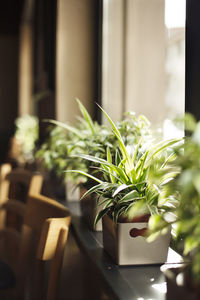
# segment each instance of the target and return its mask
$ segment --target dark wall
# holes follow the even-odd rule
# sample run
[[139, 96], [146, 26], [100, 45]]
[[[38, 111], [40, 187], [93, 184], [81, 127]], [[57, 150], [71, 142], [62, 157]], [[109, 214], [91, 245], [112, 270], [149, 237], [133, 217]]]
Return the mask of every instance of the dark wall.
[[40, 122], [40, 139], [41, 143], [44, 140], [46, 132], [46, 123], [42, 122], [43, 119], [55, 119], [55, 76], [56, 42], [56, 27], [57, 5], [57, 0], [35, 0], [34, 23], [34, 93], [39, 100], [35, 104], [35, 112], [39, 118]]
[[19, 35], [19, 28], [20, 18], [22, 10], [23, 2], [22, 0], [8, 0], [4, 1], [1, 1], [0, 8], [0, 76], [0, 163], [4, 162], [7, 154], [9, 138], [13, 134], [14, 128], [14, 121], [17, 116], [18, 98], [18, 57]]
[[[57, 11], [57, 0], [35, 0], [34, 25], [34, 95], [43, 95], [36, 104], [36, 114], [38, 115], [40, 122], [40, 143], [44, 140], [46, 133], [46, 129], [47, 123], [42, 122], [43, 119], [55, 118], [55, 99], [56, 89], [55, 85], [56, 53], [56, 33]], [[95, 16], [94, 20], [94, 40], [95, 38], [94, 46], [95, 72], [95, 89], [96, 93], [94, 96], [94, 101], [100, 104], [101, 94], [101, 48], [102, 26], [102, 0], [91, 1]], [[95, 108], [94, 111], [94, 118], [100, 120], [100, 110], [98, 110], [96, 104], [94, 103]]]
[[186, 13], [186, 93], [185, 108], [186, 112], [190, 112], [194, 114], [199, 121], [200, 117], [200, 0], [187, 0]]
[[[95, 50], [96, 52], [96, 85], [95, 89], [96, 89], [95, 101], [96, 102], [100, 105], [103, 103], [101, 103], [102, 93], [102, 31], [103, 23], [102, 25], [103, 19], [103, 0], [99, 0], [95, 3], [94, 7], [96, 18], [95, 28], [96, 36], [95, 44], [96, 46]], [[94, 104], [94, 119], [101, 123], [102, 119], [101, 114], [101, 110], [97, 109], [96, 103], [95, 103]]]

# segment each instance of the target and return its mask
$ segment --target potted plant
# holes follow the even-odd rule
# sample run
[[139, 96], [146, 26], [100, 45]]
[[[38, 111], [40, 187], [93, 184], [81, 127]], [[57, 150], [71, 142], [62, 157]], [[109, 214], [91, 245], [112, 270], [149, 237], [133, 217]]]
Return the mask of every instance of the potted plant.
[[48, 190], [46, 192], [49, 196], [49, 193], [59, 198], [64, 198], [64, 173], [63, 171], [66, 167], [66, 158], [68, 154], [66, 145], [67, 141], [67, 135], [66, 131], [62, 128], [54, 125], [50, 125], [47, 129], [48, 138], [45, 141], [39, 148], [35, 155], [40, 169], [44, 176], [46, 185]]
[[[172, 148], [179, 140], [175, 139], [158, 143], [152, 146], [141, 142], [136, 145], [125, 145], [122, 136], [114, 123], [104, 110], [102, 109], [109, 121], [119, 144], [119, 149], [115, 149], [115, 158], [107, 147], [107, 159], [102, 159], [95, 156], [80, 154], [79, 157], [100, 165], [97, 169], [102, 176], [98, 178], [92, 175], [79, 170], [72, 170], [86, 176], [97, 182], [83, 197], [95, 192], [98, 196], [99, 205], [105, 205], [97, 215], [95, 224], [103, 217], [103, 240], [105, 250], [113, 257], [114, 261], [120, 265], [135, 264], [143, 264], [162, 263], [166, 261], [170, 237], [170, 231], [164, 230], [151, 244], [146, 241], [145, 234], [147, 230], [149, 217], [154, 214], [162, 214], [168, 210], [173, 198], [168, 197], [165, 193], [165, 184], [170, 180], [172, 180], [178, 169], [169, 166], [169, 162], [175, 158], [175, 154]], [[156, 183], [151, 180], [154, 173], [159, 174]]]
[[[98, 176], [98, 170], [95, 169], [96, 163], [77, 157], [80, 154], [86, 154], [93, 155], [100, 158], [106, 158], [106, 150], [108, 146], [113, 157], [115, 155], [115, 151], [118, 145], [117, 137], [115, 135], [109, 127], [105, 125], [101, 125], [93, 121], [91, 117], [85, 108], [79, 100], [77, 100], [80, 110], [82, 114], [82, 118], [79, 118], [77, 124], [73, 126], [53, 120], [51, 122], [66, 131], [66, 136], [63, 143], [63, 147], [65, 147], [64, 158], [57, 147], [60, 147], [59, 136], [56, 142], [56, 152], [53, 148], [54, 157], [51, 156], [52, 148], [51, 146], [48, 152], [44, 153], [49, 161], [49, 156], [53, 158], [55, 163], [55, 156], [62, 166], [61, 173], [66, 170], [78, 169], [91, 174]], [[142, 135], [147, 139], [151, 138], [150, 127], [150, 122], [143, 116], [136, 117], [135, 113], [130, 112], [126, 114], [124, 119], [116, 125], [122, 136], [125, 144], [137, 144]], [[95, 194], [93, 193], [84, 198], [80, 203], [82, 212], [90, 227], [94, 229], [94, 222], [95, 216], [99, 208], [96, 204]], [[67, 172], [65, 179], [67, 182], [72, 181], [79, 184], [81, 195], [93, 185], [94, 185], [94, 181], [92, 179], [84, 177], [80, 174], [76, 173]], [[95, 225], [96, 230], [102, 230], [101, 221]], [[60, 165], [56, 167], [59, 169]]]
[[[82, 116], [78, 118], [78, 120], [75, 126], [71, 126], [66, 123], [59, 122], [54, 120], [48, 120], [54, 127], [50, 131], [49, 137], [41, 147], [37, 153], [37, 157], [43, 159], [43, 165], [49, 170], [55, 170], [56, 176], [66, 183], [66, 188], [67, 200], [79, 200], [80, 196], [79, 185], [82, 189], [83, 186], [90, 186], [90, 182], [84, 177], [79, 174], [71, 174], [63, 172], [67, 169], [78, 168], [88, 172], [89, 163], [78, 158], [74, 158], [73, 155], [80, 153], [86, 153], [92, 151], [96, 152], [97, 155], [101, 156], [104, 150], [101, 149], [101, 145], [105, 140], [105, 136], [108, 136], [108, 132], [106, 127], [100, 126], [97, 122], [93, 122], [90, 116], [85, 108], [79, 100], [77, 100]], [[111, 134], [110, 130], [109, 134]]]
[[[175, 250], [179, 252], [183, 257], [185, 263], [181, 266], [172, 268], [164, 268], [162, 269], [166, 275], [168, 286], [167, 299], [173, 299], [169, 297], [174, 297], [174, 299], [194, 299], [196, 300], [200, 298], [200, 291], [199, 287], [200, 279], [200, 221], [199, 223], [200, 217], [200, 122], [196, 122], [193, 116], [186, 114], [185, 125], [188, 134], [185, 138], [184, 145], [184, 150], [181, 148], [177, 149], [177, 155], [176, 159], [173, 163], [180, 169], [180, 173], [176, 176], [174, 181], [167, 184], [167, 187], [171, 193], [175, 194], [179, 204], [171, 208], [171, 212], [177, 217], [172, 222], [174, 230], [174, 243]], [[161, 228], [168, 227], [170, 222], [166, 222], [165, 216], [162, 217], [154, 216], [151, 221], [151, 231], [155, 232]]]
[[[104, 125], [100, 125], [93, 121], [85, 108], [78, 99], [77, 100], [81, 111], [85, 121], [88, 126], [89, 131], [85, 132], [85, 134], [81, 131], [82, 138], [78, 144], [82, 144], [82, 149], [76, 147], [75, 151], [72, 153], [71, 151], [71, 155], [72, 163], [76, 154], [79, 155], [75, 159], [80, 158], [79, 154], [86, 154], [97, 157], [102, 159], [106, 158], [107, 148], [108, 146], [112, 157], [114, 157], [118, 144], [117, 137], [109, 127]], [[143, 115], [137, 116], [132, 112], [127, 112], [123, 120], [117, 123], [117, 127], [123, 137], [124, 144], [137, 144], [142, 136], [147, 139], [151, 138], [150, 123]], [[97, 205], [96, 197], [95, 193], [91, 193], [86, 196], [81, 198], [81, 202], [80, 202], [82, 213], [90, 228], [98, 231], [102, 229], [102, 221], [94, 223], [96, 214], [101, 210], [101, 205]], [[81, 163], [86, 165], [84, 168], [75, 168], [83, 171], [87, 170], [91, 175], [101, 176], [101, 175], [96, 168], [96, 161], [90, 161], [81, 159]], [[80, 185], [81, 189], [81, 196], [95, 183], [92, 178], [88, 177], [88, 180], [82, 181]], [[67, 169], [70, 170], [75, 169], [73, 163]]]

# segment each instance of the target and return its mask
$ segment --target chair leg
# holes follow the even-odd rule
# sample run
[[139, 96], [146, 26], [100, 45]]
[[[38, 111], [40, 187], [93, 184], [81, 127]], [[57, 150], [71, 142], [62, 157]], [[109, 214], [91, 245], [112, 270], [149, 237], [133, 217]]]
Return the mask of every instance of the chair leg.
[[61, 229], [58, 240], [58, 242], [55, 255], [52, 261], [50, 270], [49, 279], [48, 285], [47, 296], [46, 300], [55, 300], [57, 288], [58, 287], [60, 272], [62, 267], [62, 263], [63, 259], [64, 251], [68, 235], [69, 230], [68, 228], [65, 228]]

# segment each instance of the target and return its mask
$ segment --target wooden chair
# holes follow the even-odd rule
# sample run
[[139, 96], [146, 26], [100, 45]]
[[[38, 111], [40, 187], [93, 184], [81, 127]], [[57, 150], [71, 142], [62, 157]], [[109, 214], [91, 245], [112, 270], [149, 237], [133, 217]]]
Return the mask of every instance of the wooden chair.
[[[13, 230], [4, 229], [0, 231], [0, 239], [4, 234], [9, 235], [12, 240], [18, 245], [19, 251], [16, 259], [16, 263], [11, 266], [16, 278], [16, 286], [11, 289], [2, 290], [0, 281], [0, 299], [27, 299], [26, 296], [30, 299], [38, 300], [43, 299], [51, 300], [55, 299], [57, 287], [58, 285], [64, 250], [67, 239], [69, 227], [71, 220], [70, 213], [68, 209], [54, 200], [41, 195], [29, 195], [25, 213], [23, 226], [21, 235]], [[44, 296], [45, 268], [45, 261], [51, 260], [50, 268], [48, 274], [48, 280], [46, 296]], [[9, 210], [13, 211], [13, 203], [6, 202], [1, 209]], [[16, 206], [15, 211], [19, 209], [17, 200], [15, 203]]]
[[7, 195], [9, 188], [9, 181], [5, 179], [9, 172], [10, 173], [12, 168], [11, 165], [12, 164], [6, 163], [4, 164], [2, 164], [0, 168], [0, 200], [5, 198]]
[[[42, 175], [34, 173], [28, 170], [18, 168], [11, 170], [11, 164], [4, 164], [0, 169], [0, 207], [8, 201], [10, 202], [10, 206], [15, 200], [19, 201], [21, 206], [20, 211], [14, 212], [8, 217], [5, 212], [1, 212], [0, 217], [0, 228], [3, 228], [6, 224], [12, 227], [16, 227], [20, 230], [24, 213], [26, 200], [28, 194], [35, 193], [40, 193], [43, 181]], [[14, 216], [17, 214], [17, 218]]]

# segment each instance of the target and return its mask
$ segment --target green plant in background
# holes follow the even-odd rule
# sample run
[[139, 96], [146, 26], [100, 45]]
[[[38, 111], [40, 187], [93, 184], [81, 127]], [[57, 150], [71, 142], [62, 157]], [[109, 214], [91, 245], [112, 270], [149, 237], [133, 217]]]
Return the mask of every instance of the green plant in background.
[[48, 139], [44, 142], [36, 153], [36, 158], [38, 159], [42, 159], [42, 163], [45, 168], [49, 171], [53, 170], [55, 171], [58, 178], [62, 178], [63, 176], [63, 171], [66, 167], [67, 148], [66, 145], [67, 139], [67, 135], [66, 131], [62, 128], [61, 127], [49, 126], [48, 130], [49, 134]]
[[[119, 221], [120, 217], [130, 220], [139, 215], [148, 214], [161, 214], [168, 210], [170, 201], [174, 201], [165, 192], [165, 184], [175, 176], [178, 170], [174, 167], [169, 167], [169, 162], [175, 160], [175, 154], [172, 148], [179, 140], [175, 139], [158, 143], [146, 147], [140, 136], [141, 143], [135, 144], [125, 145], [123, 138], [118, 128], [104, 110], [102, 109], [109, 121], [113, 129], [113, 133], [118, 142], [118, 148], [115, 149], [115, 156], [112, 155], [109, 147], [107, 147], [106, 155], [106, 159], [99, 158], [94, 155], [89, 155], [79, 154], [80, 158], [87, 160], [100, 165], [97, 169], [102, 176], [98, 178], [81, 170], [73, 170], [72, 172], [77, 172], [88, 177], [98, 183], [83, 195], [84, 197], [91, 193], [96, 192], [99, 198], [104, 200], [98, 200], [100, 205], [104, 204], [104, 207], [96, 217], [96, 222], [106, 214], [111, 215], [115, 222]], [[152, 173], [157, 173], [157, 182], [152, 182]], [[115, 159], [113, 162], [113, 156]]]
[[65, 170], [74, 166], [80, 166], [83, 170], [87, 170], [86, 165], [81, 159], [75, 159], [71, 157], [71, 154], [75, 154], [80, 152], [84, 153], [87, 149], [86, 144], [82, 142], [87, 139], [89, 144], [89, 138], [87, 138], [91, 136], [91, 131], [89, 127], [87, 122], [83, 118], [79, 118], [77, 123], [74, 127], [64, 123], [53, 120], [50, 120], [50, 123], [55, 125], [50, 125], [49, 130], [49, 134], [48, 138], [42, 145], [36, 154], [36, 157], [42, 159], [44, 167], [48, 170], [54, 170], [59, 178], [62, 178], [65, 182], [65, 180], [72, 179], [77, 183], [81, 180], [85, 181], [85, 178], [82, 178], [82, 176], [74, 174], [71, 177], [69, 173], [66, 177]]
[[[116, 122], [116, 126], [120, 133], [122, 137], [123, 141], [125, 145], [132, 145], [137, 144], [140, 140], [141, 137], [149, 139], [152, 138], [151, 125], [149, 120], [143, 115], [136, 116], [135, 112], [128, 112], [124, 114], [124, 118], [121, 122]], [[114, 134], [114, 138], [116, 139], [116, 137]]]
[[39, 137], [39, 124], [38, 119], [36, 116], [28, 115], [22, 115], [24, 116], [18, 117], [15, 121], [16, 129], [14, 137], [20, 142], [21, 146], [22, 155], [24, 156], [24, 160], [29, 161], [27, 160], [32, 160], [34, 156], [35, 146], [36, 148], [36, 143]]
[[[169, 182], [167, 185], [168, 191], [175, 195], [178, 201], [178, 205], [174, 207], [171, 207], [171, 211], [176, 217], [171, 222], [174, 227], [174, 241], [176, 249], [182, 254], [186, 261], [192, 262], [187, 267], [190, 273], [192, 273], [193, 280], [199, 282], [200, 280], [200, 122], [196, 122], [192, 115], [186, 114], [185, 127], [188, 133], [184, 141], [184, 150], [181, 146], [177, 151], [177, 158], [173, 163], [180, 171], [173, 182]], [[151, 232], [155, 232], [161, 228], [169, 226], [165, 216], [162, 217], [154, 216], [150, 223]]]
[[[109, 146], [111, 155], [114, 159], [116, 149], [118, 146], [117, 136], [112, 132], [111, 128], [105, 125], [101, 125], [93, 121], [89, 114], [78, 98], [77, 100], [82, 116], [78, 118], [78, 122], [73, 126], [53, 120], [49, 121], [58, 127], [53, 129], [47, 142], [42, 146], [37, 155], [43, 158], [48, 169], [56, 168], [58, 174], [62, 174], [66, 170], [77, 169], [95, 174], [99, 171], [93, 168], [96, 164], [78, 157], [76, 156], [80, 154], [85, 154], [92, 155], [99, 158], [106, 159], [106, 150]], [[146, 138], [151, 136], [150, 127], [150, 122], [143, 116], [136, 117], [134, 113], [127, 113], [125, 119], [117, 123], [117, 126], [123, 138], [124, 144], [137, 144], [142, 136]], [[77, 182], [83, 182], [87, 180], [87, 184], [89, 187], [92, 183], [79, 173], [65, 173], [66, 175], [65, 180], [71, 179]], [[60, 132], [62, 132], [63, 136], [55, 135]]]
[[[107, 134], [106, 127], [104, 131], [101, 126], [97, 122], [93, 122], [91, 118], [86, 110], [82, 104], [78, 102], [83, 117], [79, 117], [76, 126], [71, 126], [65, 123], [60, 122], [53, 120], [47, 120], [56, 126], [50, 130], [50, 134], [48, 139], [41, 147], [37, 153], [37, 157], [42, 158], [45, 166], [48, 170], [54, 169], [58, 176], [62, 176], [64, 180], [72, 179], [74, 181], [78, 183], [80, 181], [86, 181], [85, 177], [81, 176], [77, 174], [72, 174], [72, 175], [64, 173], [65, 170], [78, 167], [87, 172], [89, 165], [81, 159], [76, 159], [71, 156], [80, 153], [87, 153], [91, 149], [97, 153], [97, 155], [100, 155], [101, 150], [99, 146], [99, 139], [103, 140], [105, 135]], [[67, 178], [64, 178], [65, 174]]]

